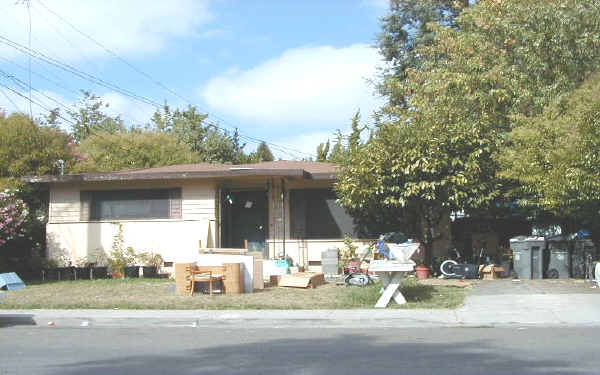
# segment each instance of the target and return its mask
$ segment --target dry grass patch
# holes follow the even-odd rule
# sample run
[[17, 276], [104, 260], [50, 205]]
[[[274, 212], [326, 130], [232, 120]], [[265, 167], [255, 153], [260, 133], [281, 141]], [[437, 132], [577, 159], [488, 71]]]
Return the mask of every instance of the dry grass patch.
[[[339, 286], [331, 282], [314, 289], [278, 288], [268, 288], [251, 294], [210, 296], [201, 294], [190, 296], [178, 296], [174, 294], [174, 282], [163, 279], [126, 279], [124, 280], [92, 280], [48, 282], [28, 285], [27, 289], [20, 291], [8, 292], [4, 302], [0, 307], [4, 309], [182, 309], [339, 309], [372, 308], [379, 295], [380, 285], [376, 284], [364, 288]], [[391, 307], [407, 308], [455, 308], [462, 304], [465, 294], [464, 289], [423, 285], [411, 280], [406, 280], [402, 287], [408, 303], [402, 306], [390, 304]]]

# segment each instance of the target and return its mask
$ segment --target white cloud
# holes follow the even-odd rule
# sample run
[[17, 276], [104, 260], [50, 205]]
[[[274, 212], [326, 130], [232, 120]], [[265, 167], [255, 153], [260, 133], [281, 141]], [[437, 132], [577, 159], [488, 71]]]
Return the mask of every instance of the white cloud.
[[326, 46], [297, 48], [288, 50], [278, 57], [245, 71], [233, 70], [212, 79], [200, 90], [201, 95], [212, 111], [243, 123], [251, 122], [260, 127], [281, 130], [281, 126], [297, 126], [299, 131], [313, 131], [326, 129], [347, 128], [353, 114], [360, 108], [364, 119], [368, 119], [370, 113], [381, 105], [381, 99], [373, 95], [374, 89], [366, 80], [375, 78], [377, 66], [380, 60], [376, 50], [365, 44], [357, 44], [342, 48]]
[[[158, 52], [165, 47], [169, 39], [196, 36], [201, 36], [200, 26], [208, 22], [212, 17], [208, 8], [209, 0], [179, 0], [159, 1], [135, 0], [42, 0], [44, 5], [113, 51], [126, 56], [142, 56]], [[32, 41], [32, 48], [42, 51], [62, 60], [79, 60], [107, 55], [102, 49], [47, 11], [39, 1], [31, 1]], [[3, 14], [3, 21], [0, 25], [0, 34], [5, 37], [21, 44], [27, 45], [28, 15], [24, 2], [6, 1], [10, 5], [0, 8]], [[20, 53], [3, 45], [0, 51], [4, 56], [16, 56]]]

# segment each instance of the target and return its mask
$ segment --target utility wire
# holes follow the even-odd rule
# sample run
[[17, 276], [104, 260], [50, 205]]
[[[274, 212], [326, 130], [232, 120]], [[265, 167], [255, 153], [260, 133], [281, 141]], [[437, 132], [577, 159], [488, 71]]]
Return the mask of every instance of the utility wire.
[[[32, 99], [29, 99], [27, 96], [12, 88], [3, 83], [0, 83], [0, 86], [5, 88], [9, 90], [20, 97], [26, 100], [31, 101], [29, 102], [38, 106], [48, 112], [52, 112], [52, 110]], [[58, 117], [67, 122], [73, 125], [76, 125], [73, 121], [63, 117], [59, 114], [57, 114]]]
[[22, 112], [22, 111], [12, 99], [7, 94], [2, 88], [0, 88], [0, 92], [2, 92], [3, 96], [12, 104], [17, 111], [18, 112]]
[[[109, 48], [104, 45], [88, 34], [83, 31], [51, 9], [45, 5], [42, 0], [37, 0], [38, 3], [50, 13], [69, 26], [75, 31], [83, 36], [112, 56], [126, 65], [139, 74], [143, 76], [158, 86], [180, 99], [203, 110], [208, 113], [209, 112], [199, 106], [192, 101], [173, 90], [158, 80], [154, 79], [151, 75], [138, 68]], [[283, 152], [282, 149], [289, 150], [298, 154], [302, 154], [313, 157], [315, 154], [308, 153], [285, 146], [282, 146], [256, 138], [248, 136], [242, 136], [247, 140], [260, 143], [264, 142], [273, 148]], [[209, 115], [223, 123], [226, 123], [223, 119], [213, 115]], [[213, 124], [213, 126], [221, 127], [221, 126]], [[237, 127], [227, 126], [229, 127], [237, 129]], [[285, 152], [289, 155], [292, 155], [288, 152]], [[296, 155], [291, 156], [296, 157]]]
[[27, 84], [13, 75], [11, 75], [0, 69], [0, 74], [7, 78], [11, 80], [17, 85], [27, 90], [29, 90], [30, 94], [29, 96], [31, 97], [31, 91], [34, 91], [67, 110], [68, 113], [74, 109], [71, 108], [59, 101], [46, 94], [45, 93], [27, 85]]
[[23, 53], [74, 75], [103, 87], [116, 91], [126, 96], [157, 108], [161, 108], [161, 104], [150, 99], [134, 93], [117, 85], [95, 76], [80, 70], [70, 65], [53, 58], [33, 49], [30, 49], [20, 44], [2, 36], [0, 36], [0, 42]]

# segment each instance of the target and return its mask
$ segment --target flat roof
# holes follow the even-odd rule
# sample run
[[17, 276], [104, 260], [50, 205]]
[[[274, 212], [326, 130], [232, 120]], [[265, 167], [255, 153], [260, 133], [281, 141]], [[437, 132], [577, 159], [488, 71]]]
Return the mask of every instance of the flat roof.
[[338, 168], [335, 164], [319, 162], [299, 161], [273, 161], [250, 164], [243, 164], [237, 165], [204, 163], [177, 165], [159, 167], [117, 171], [59, 175], [32, 176], [23, 178], [23, 181], [31, 183], [61, 183], [95, 181], [117, 181], [140, 180], [173, 179], [193, 179], [239, 177], [247, 176], [262, 177], [288, 177], [319, 180], [332, 180], [336, 178]]

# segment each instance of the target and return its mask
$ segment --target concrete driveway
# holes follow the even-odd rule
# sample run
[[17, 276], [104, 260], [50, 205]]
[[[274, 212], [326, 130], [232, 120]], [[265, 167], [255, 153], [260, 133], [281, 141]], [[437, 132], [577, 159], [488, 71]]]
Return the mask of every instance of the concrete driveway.
[[465, 305], [457, 310], [457, 314], [464, 314], [469, 322], [476, 323], [498, 325], [519, 323], [541, 325], [600, 325], [600, 290], [594, 284], [581, 280], [526, 280], [516, 281], [500, 279], [501, 280], [478, 280], [471, 282], [473, 289], [465, 301]]

